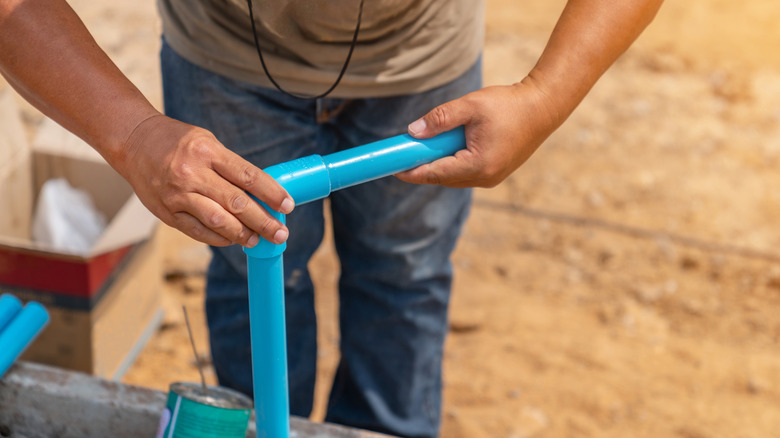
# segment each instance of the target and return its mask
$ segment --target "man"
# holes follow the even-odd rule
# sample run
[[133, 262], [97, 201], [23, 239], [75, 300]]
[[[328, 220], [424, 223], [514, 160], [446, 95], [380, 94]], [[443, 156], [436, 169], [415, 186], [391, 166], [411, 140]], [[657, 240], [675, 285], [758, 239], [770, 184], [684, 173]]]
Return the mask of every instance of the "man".
[[[495, 186], [521, 165], [576, 107], [596, 81], [651, 21], [662, 0], [569, 0], [537, 65], [514, 85], [481, 88], [482, 2], [471, 0], [285, 0], [159, 0], [164, 32], [162, 63], [166, 116], [156, 111], [105, 56], [64, 0], [0, 0], [0, 71], [19, 92], [49, 116], [90, 143], [133, 186], [140, 199], [159, 219], [214, 248], [208, 278], [206, 305], [214, 363], [221, 384], [251, 392], [245, 267], [240, 245], [251, 247], [261, 238], [288, 245], [285, 262], [291, 413], [306, 416], [311, 409], [315, 370], [316, 342], [312, 284], [305, 266], [324, 235], [322, 202], [293, 207], [293, 199], [259, 168], [313, 153], [325, 154], [404, 132], [423, 139], [465, 124], [468, 147], [457, 154], [401, 174], [334, 193], [330, 201], [336, 247], [341, 263], [340, 294], [341, 360], [331, 392], [326, 420], [402, 436], [431, 437], [438, 434], [441, 404], [441, 363], [451, 279], [450, 255], [468, 211], [470, 192], [461, 188]], [[248, 191], [277, 211], [288, 213], [289, 231], [245, 195]]]

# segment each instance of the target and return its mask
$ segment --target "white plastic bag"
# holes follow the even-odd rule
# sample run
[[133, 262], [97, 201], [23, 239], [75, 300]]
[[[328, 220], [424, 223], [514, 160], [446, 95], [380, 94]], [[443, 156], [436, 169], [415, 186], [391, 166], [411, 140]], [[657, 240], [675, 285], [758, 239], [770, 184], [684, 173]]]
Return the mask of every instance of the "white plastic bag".
[[37, 243], [47, 245], [58, 251], [81, 255], [86, 255], [106, 228], [106, 220], [103, 214], [97, 210], [88, 194], [82, 190], [74, 188], [63, 178], [47, 180], [43, 186], [39, 195], [33, 222], [33, 240]]

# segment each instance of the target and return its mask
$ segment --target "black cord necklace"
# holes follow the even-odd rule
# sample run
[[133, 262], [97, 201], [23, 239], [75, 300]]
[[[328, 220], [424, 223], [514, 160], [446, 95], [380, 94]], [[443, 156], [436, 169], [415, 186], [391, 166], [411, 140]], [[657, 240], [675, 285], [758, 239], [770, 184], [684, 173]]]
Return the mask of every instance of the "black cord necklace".
[[314, 96], [303, 95], [289, 92], [283, 89], [273, 78], [266, 66], [259, 43], [254, 16], [252, 4], [252, 0], [247, 0], [255, 46], [259, 58], [263, 69], [267, 77], [277, 90], [289, 96], [302, 99], [319, 99], [328, 95], [337, 87], [346, 71], [357, 42], [362, 16], [364, 0], [360, 0], [359, 11], [357, 21], [350, 48], [341, 70], [336, 80], [329, 89], [321, 94]]

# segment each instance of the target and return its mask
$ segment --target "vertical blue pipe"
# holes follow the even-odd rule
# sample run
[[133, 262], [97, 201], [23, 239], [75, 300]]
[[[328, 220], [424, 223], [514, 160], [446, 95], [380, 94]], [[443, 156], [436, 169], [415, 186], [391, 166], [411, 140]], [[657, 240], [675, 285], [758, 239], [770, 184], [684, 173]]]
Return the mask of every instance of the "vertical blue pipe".
[[43, 306], [35, 302], [30, 302], [20, 310], [0, 333], [0, 378], [20, 355], [49, 322], [49, 317], [48, 313]]
[[1, 334], [4, 328], [22, 308], [22, 302], [14, 296], [9, 294], [4, 294], [0, 296], [0, 332]]
[[[282, 256], [287, 244], [275, 245], [262, 239], [255, 247], [243, 249], [247, 255], [253, 379], [257, 438], [289, 438], [289, 405], [284, 298], [284, 284]], [[465, 129], [461, 127], [430, 139], [418, 140], [408, 135], [401, 135], [325, 156], [313, 155], [268, 167], [264, 170], [284, 187], [298, 205], [327, 197], [333, 191], [383, 177], [421, 165], [452, 154], [465, 146]], [[284, 223], [285, 216], [260, 203], [271, 214]]]
[[[261, 438], [289, 438], [289, 400], [286, 339], [283, 264], [282, 254], [286, 248], [286, 244], [276, 245], [262, 239], [255, 247], [243, 249], [247, 255], [249, 305], [254, 399], [256, 422], [256, 437]], [[274, 211], [262, 204], [272, 214], [284, 224], [286, 216]]]

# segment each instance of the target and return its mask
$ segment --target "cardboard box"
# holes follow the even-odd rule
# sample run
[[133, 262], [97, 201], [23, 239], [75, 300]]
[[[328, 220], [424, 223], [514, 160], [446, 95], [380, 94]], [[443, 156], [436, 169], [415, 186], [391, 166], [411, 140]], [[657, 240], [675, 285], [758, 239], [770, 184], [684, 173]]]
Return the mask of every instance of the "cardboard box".
[[[158, 220], [142, 205], [127, 182], [103, 161], [100, 155], [78, 138], [47, 118], [30, 149], [27, 144], [12, 91], [7, 89], [0, 92], [0, 284], [11, 287], [57, 292], [73, 297], [93, 297], [107, 281], [115, 268], [137, 243], [149, 238]], [[72, 186], [87, 192], [98, 210], [104, 214], [109, 224], [99, 239], [86, 254], [71, 254], [34, 242], [31, 237], [31, 227], [37, 193], [48, 179], [65, 177]]]
[[118, 380], [122, 377], [159, 326], [163, 316], [161, 304], [162, 282], [162, 271], [157, 239], [153, 238], [135, 246], [115, 270], [117, 274], [111, 278], [97, 295], [97, 300], [84, 297], [74, 298], [55, 293], [23, 289], [17, 289], [0, 286], [0, 293], [5, 292], [13, 294], [24, 301], [34, 300], [44, 305], [49, 312], [51, 319], [47, 327], [22, 355], [21, 359], [80, 371], [104, 378]]
[[[161, 321], [162, 268], [154, 236], [158, 221], [139, 201], [128, 184], [89, 146], [51, 121], [47, 121], [38, 133], [32, 147], [28, 145], [12, 91], [0, 85], [0, 293], [9, 292], [24, 300], [33, 300], [43, 303], [51, 315], [51, 323], [23, 355], [24, 359], [60, 366], [107, 378], [120, 379]], [[31, 224], [37, 195], [46, 179], [65, 177], [72, 186], [88, 192], [96, 207], [107, 217], [107, 228], [86, 254], [69, 254], [32, 241]]]

